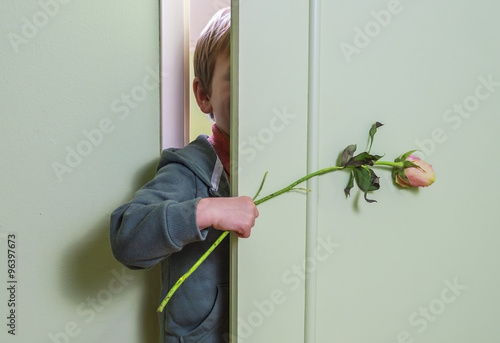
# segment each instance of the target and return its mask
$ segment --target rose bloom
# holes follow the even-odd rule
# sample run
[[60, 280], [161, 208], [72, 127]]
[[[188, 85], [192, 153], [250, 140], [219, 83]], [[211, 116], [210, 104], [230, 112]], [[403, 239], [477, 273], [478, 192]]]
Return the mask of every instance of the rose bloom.
[[411, 167], [405, 168], [402, 174], [407, 178], [401, 177], [399, 173], [396, 175], [395, 182], [399, 185], [403, 187], [426, 187], [432, 184], [435, 180], [435, 174], [431, 165], [412, 154], [410, 154], [406, 159], [406, 161], [410, 161], [421, 168]]

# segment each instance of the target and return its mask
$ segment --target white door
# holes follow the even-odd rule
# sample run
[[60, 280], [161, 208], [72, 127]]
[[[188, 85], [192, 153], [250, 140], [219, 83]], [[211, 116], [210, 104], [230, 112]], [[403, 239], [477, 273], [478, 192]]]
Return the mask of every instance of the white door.
[[355, 188], [347, 200], [343, 194], [349, 175], [343, 171], [321, 176], [306, 186], [311, 192], [295, 191], [259, 205], [261, 215], [250, 239], [235, 241], [234, 305], [234, 336], [241, 342], [497, 342], [500, 298], [498, 294], [500, 254], [496, 246], [500, 236], [495, 215], [500, 187], [495, 177], [500, 165], [496, 157], [500, 102], [500, 39], [499, 4], [493, 1], [381, 1], [359, 2], [335, 1], [281, 1], [233, 0], [234, 34], [234, 112], [238, 117], [238, 194], [254, 195], [265, 172], [269, 172], [261, 195], [273, 192], [311, 171], [335, 165], [338, 155], [348, 144], [357, 144], [359, 153], [366, 148], [369, 127], [377, 121], [384, 123], [375, 136], [372, 151], [388, 161], [413, 148], [436, 169], [436, 181], [431, 187], [414, 191], [399, 190], [392, 184], [390, 170], [376, 169], [382, 189], [367, 195], [378, 203], [367, 203]]

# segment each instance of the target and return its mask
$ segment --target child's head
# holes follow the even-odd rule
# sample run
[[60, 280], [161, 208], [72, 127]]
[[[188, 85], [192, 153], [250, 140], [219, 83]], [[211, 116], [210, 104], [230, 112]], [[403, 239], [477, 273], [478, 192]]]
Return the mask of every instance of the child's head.
[[[224, 131], [224, 133], [229, 134], [228, 122], [229, 120], [229, 66], [231, 14], [229, 6], [217, 12], [212, 18], [202, 32], [196, 46], [194, 53], [194, 70], [195, 78], [193, 84], [193, 88], [198, 104], [203, 112], [210, 114], [211, 118], [215, 120], [218, 127]], [[227, 126], [225, 122], [227, 119]]]

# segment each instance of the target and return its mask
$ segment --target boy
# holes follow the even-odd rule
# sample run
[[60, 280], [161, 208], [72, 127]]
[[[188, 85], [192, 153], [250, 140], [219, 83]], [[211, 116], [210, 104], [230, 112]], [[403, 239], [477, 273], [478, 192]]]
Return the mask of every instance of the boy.
[[[148, 268], [161, 262], [162, 278], [161, 300], [178, 279], [186, 272], [220, 235], [220, 230], [232, 230], [240, 237], [248, 237], [259, 212], [250, 197], [229, 197], [229, 134], [230, 70], [229, 66], [230, 44], [230, 9], [226, 8], [215, 14], [202, 33], [196, 47], [194, 56], [195, 78], [193, 82], [193, 90], [200, 109], [214, 120], [211, 137], [201, 136], [183, 149], [167, 149], [162, 153], [156, 176], [135, 194], [132, 200], [116, 209], [111, 216], [110, 234], [113, 253], [120, 262], [133, 269]], [[227, 238], [181, 286], [174, 295], [161, 315], [163, 342], [200, 342], [215, 343], [224, 342], [228, 332], [229, 276], [229, 246]]]

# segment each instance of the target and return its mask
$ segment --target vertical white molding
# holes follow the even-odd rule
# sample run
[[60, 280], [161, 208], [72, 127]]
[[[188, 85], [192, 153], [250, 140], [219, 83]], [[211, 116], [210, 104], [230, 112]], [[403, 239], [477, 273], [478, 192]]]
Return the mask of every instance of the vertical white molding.
[[[239, 77], [238, 77], [239, 63], [239, 0], [231, 0], [231, 7], [231, 76], [230, 123], [231, 127], [230, 144], [231, 149], [230, 153], [231, 165], [231, 194], [234, 196], [238, 195], [238, 174], [239, 158], [238, 154], [239, 124], [238, 118], [239, 98]], [[230, 309], [230, 332], [229, 343], [238, 343], [238, 319], [238, 309], [237, 305], [238, 295], [238, 267], [238, 240], [232, 233], [230, 236]]]
[[190, 89], [189, 78], [189, 0], [161, 0], [160, 4], [161, 68], [161, 99], [161, 141], [162, 149], [169, 147], [183, 147], [189, 138], [189, 93]]
[[[309, 84], [308, 105], [308, 119], [307, 154], [308, 158], [307, 163], [307, 172], [312, 173], [318, 169], [319, 135], [319, 71], [320, 49], [319, 45], [320, 23], [320, 0], [311, 0], [309, 4], [309, 51], [308, 80]], [[310, 270], [310, 265], [307, 261], [316, 261], [317, 240], [318, 190], [318, 181], [316, 177], [307, 181], [307, 187], [310, 191], [307, 197], [306, 224], [306, 258], [305, 269], [306, 273], [305, 286], [305, 308], [304, 331], [304, 343], [316, 343], [316, 313], [317, 291], [317, 279], [316, 270]]]

